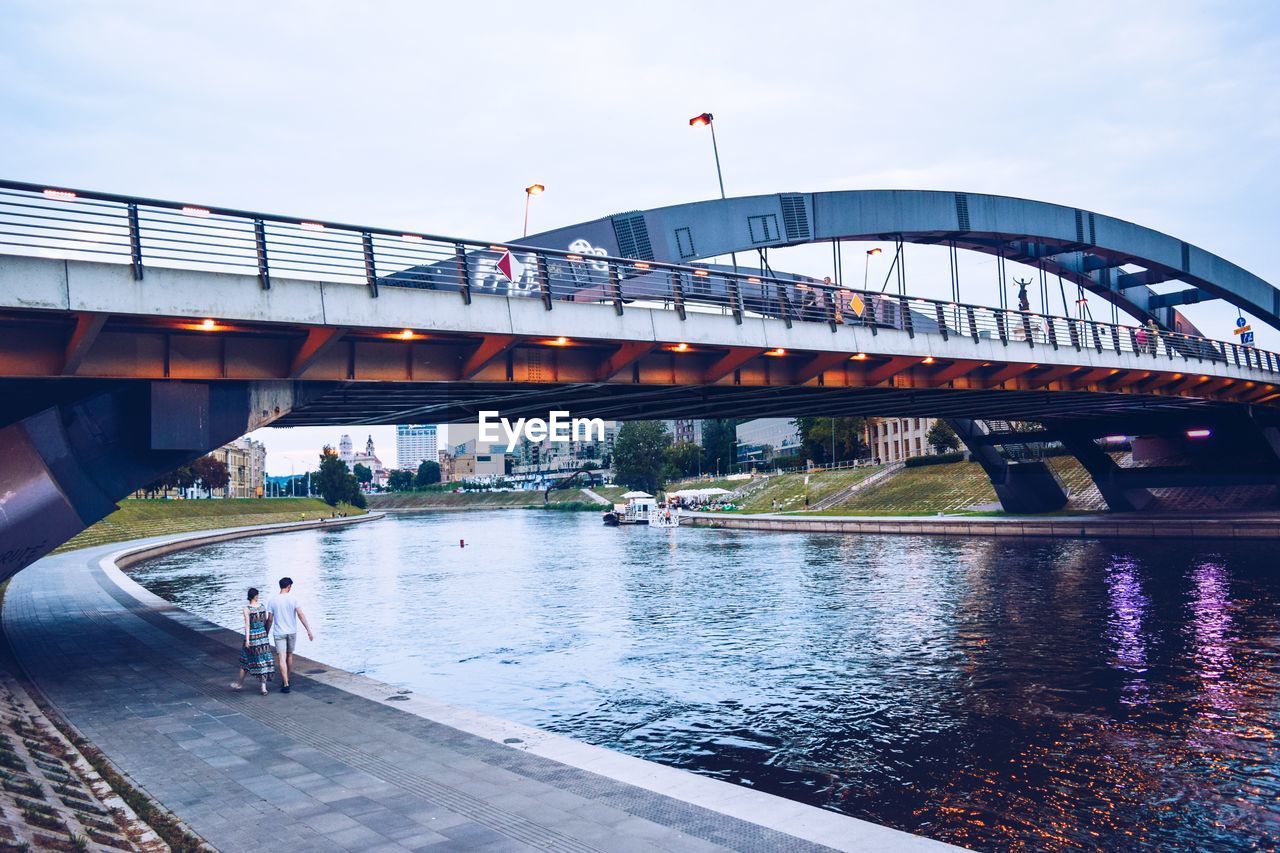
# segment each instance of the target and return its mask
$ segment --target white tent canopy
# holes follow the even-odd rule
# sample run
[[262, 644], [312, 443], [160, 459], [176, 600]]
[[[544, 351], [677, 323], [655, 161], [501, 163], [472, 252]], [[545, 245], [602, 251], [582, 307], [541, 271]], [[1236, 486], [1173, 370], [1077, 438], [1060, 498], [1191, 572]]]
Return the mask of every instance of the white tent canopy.
[[683, 498], [692, 498], [713, 497], [730, 493], [727, 489], [714, 488], [696, 489], [684, 489], [668, 493], [668, 497]]
[[654, 496], [642, 491], [630, 491], [620, 496], [624, 499], [651, 498]]

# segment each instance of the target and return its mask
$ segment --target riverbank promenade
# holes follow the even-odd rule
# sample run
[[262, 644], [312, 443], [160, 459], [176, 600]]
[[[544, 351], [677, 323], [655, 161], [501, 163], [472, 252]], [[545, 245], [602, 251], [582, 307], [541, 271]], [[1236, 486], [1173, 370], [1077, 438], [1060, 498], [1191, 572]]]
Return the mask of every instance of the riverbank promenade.
[[[444, 705], [344, 671], [299, 658], [291, 695], [229, 691], [240, 637], [153, 597], [120, 573], [113, 560], [137, 542], [90, 548], [45, 558], [14, 577], [4, 599], [3, 626], [14, 655], [27, 675], [62, 715], [138, 786], [214, 847], [224, 851], [270, 848], [275, 851], [540, 850], [586, 851], [843, 850], [940, 850], [956, 848], [852, 818], [637, 759], [527, 727]], [[204, 538], [206, 533], [143, 541], [153, 543]]]

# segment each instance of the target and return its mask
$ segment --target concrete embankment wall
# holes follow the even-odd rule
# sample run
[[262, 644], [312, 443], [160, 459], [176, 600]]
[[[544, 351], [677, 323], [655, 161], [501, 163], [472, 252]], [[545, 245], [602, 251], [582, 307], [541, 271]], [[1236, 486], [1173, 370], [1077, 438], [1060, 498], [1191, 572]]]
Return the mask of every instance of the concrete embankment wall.
[[1250, 540], [1280, 539], [1280, 513], [1268, 516], [1246, 517], [1112, 516], [1059, 516], [1040, 518], [940, 517], [869, 517], [759, 516], [719, 514], [691, 514], [692, 526], [765, 531], [906, 535], [979, 536], [986, 537], [1127, 538]]
[[319, 528], [329, 528], [373, 521], [384, 517], [383, 513], [368, 513], [363, 515], [334, 519], [325, 519], [301, 522], [290, 522], [273, 525], [261, 525], [236, 529], [223, 530], [205, 534], [195, 533], [189, 536], [158, 543], [152, 546], [127, 550], [117, 556], [114, 562], [118, 568], [124, 569], [143, 561], [194, 547], [243, 538]]

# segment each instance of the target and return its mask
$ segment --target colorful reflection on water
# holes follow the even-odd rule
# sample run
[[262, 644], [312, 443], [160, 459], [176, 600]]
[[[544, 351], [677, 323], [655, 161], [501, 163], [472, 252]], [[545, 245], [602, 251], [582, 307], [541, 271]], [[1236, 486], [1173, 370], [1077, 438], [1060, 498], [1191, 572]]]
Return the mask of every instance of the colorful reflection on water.
[[226, 626], [235, 624], [242, 588], [289, 573], [320, 632], [305, 654], [455, 703], [691, 770], [978, 849], [1169, 848], [1240, 849], [1274, 846], [1280, 838], [1276, 728], [1280, 581], [1265, 546], [1182, 542], [1022, 542], [927, 538], [603, 528], [594, 514], [510, 512], [403, 516], [345, 530], [313, 531], [226, 543], [168, 557], [137, 570], [137, 578], [157, 593]]

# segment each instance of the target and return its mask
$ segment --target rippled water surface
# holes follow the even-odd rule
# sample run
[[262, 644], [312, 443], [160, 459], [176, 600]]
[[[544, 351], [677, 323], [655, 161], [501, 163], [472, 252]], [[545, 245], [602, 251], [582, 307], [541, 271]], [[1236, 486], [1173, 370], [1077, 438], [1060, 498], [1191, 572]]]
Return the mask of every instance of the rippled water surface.
[[503, 512], [404, 515], [350, 528], [241, 540], [174, 554], [139, 568], [134, 575], [151, 590], [223, 625], [236, 626], [243, 589], [289, 574], [319, 636], [303, 654], [452, 702], [636, 755], [979, 849], [1105, 847], [1240, 849], [1280, 842], [1280, 784], [1276, 779], [1278, 567], [1272, 545], [1258, 544], [993, 540], [604, 528], [595, 513]]

